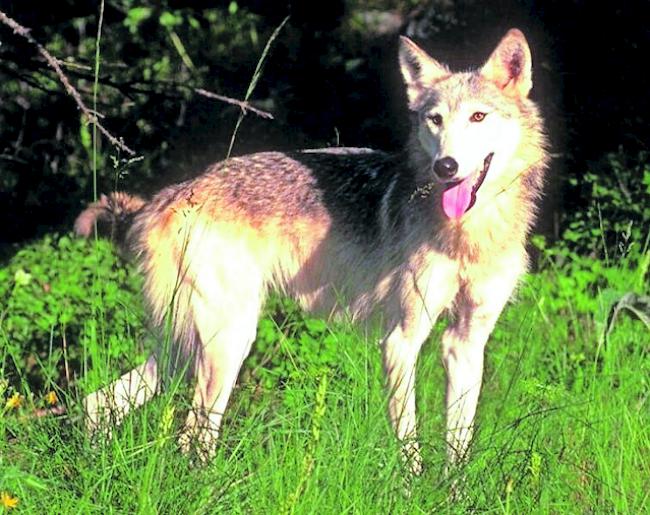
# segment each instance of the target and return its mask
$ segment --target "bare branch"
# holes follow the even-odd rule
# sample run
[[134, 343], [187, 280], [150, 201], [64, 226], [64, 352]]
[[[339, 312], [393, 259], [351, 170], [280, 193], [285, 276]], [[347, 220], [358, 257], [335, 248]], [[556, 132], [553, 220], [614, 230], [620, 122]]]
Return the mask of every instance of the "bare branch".
[[194, 88], [194, 91], [199, 94], [206, 97], [216, 99], [239, 107], [245, 113], [248, 111], [254, 113], [263, 118], [269, 119], [273, 119], [273, 115], [266, 111], [261, 110], [252, 106], [249, 102], [239, 100], [214, 93], [201, 88]]
[[102, 134], [115, 146], [132, 156], [136, 153], [121, 141], [115, 137], [98, 121], [98, 117], [90, 110], [86, 106], [77, 90], [72, 86], [60, 66], [58, 60], [51, 55], [46, 49], [31, 36], [30, 30], [9, 17], [2, 11], [0, 11], [0, 22], [8, 26], [17, 34], [21, 36], [35, 46], [46, 61], [54, 70], [60, 81], [69, 95], [73, 97], [79, 108], [84, 114], [89, 122], [95, 124]]

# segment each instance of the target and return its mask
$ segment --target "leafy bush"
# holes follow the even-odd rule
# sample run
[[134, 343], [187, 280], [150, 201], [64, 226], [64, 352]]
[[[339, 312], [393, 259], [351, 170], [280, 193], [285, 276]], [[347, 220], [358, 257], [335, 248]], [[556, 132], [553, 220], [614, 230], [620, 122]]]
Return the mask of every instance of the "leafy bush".
[[574, 259], [577, 254], [605, 258], [605, 260], [621, 258], [631, 254], [640, 257], [647, 237], [650, 224], [650, 153], [643, 151], [631, 156], [626, 154], [621, 147], [618, 152], [607, 154], [596, 171], [589, 171], [579, 178], [571, 178], [568, 185], [569, 195], [588, 200], [585, 208], [565, 211], [563, 223], [565, 227], [561, 241], [557, 243], [555, 258]]
[[643, 251], [639, 249], [635, 250], [628, 256], [619, 260], [616, 266], [608, 265], [603, 261], [568, 250], [566, 242], [562, 241], [553, 246], [547, 246], [543, 237], [535, 237], [533, 243], [542, 251], [541, 269], [538, 274], [529, 276], [529, 281], [534, 284], [534, 290], [548, 292], [546, 308], [553, 313], [566, 314], [601, 315], [609, 309], [609, 305], [628, 291], [633, 290], [642, 293], [647, 289], [647, 278], [650, 261], [650, 248]]
[[99, 342], [107, 348], [109, 356], [117, 358], [126, 355], [141, 338], [143, 313], [139, 295], [141, 281], [113, 252], [111, 244], [105, 241], [88, 241], [67, 237], [47, 236], [19, 250], [8, 263], [0, 269], [0, 341], [5, 352], [0, 353], [5, 374], [14, 384], [21, 378], [37, 389], [47, 381], [62, 382], [66, 370], [78, 373], [91, 342]]
[[587, 315], [603, 323], [612, 304], [629, 291], [644, 293], [648, 288], [647, 279], [650, 263], [650, 152], [641, 152], [631, 157], [626, 155], [621, 147], [618, 152], [607, 154], [600, 165], [604, 168], [597, 173], [590, 171], [582, 175], [581, 179], [570, 178], [567, 194], [589, 199], [583, 208], [564, 212], [562, 238], [550, 246], [542, 235], [533, 237], [532, 242], [540, 251], [540, 273], [530, 277], [529, 282], [545, 303], [544, 309], [550, 313]]
[[[256, 342], [251, 355], [246, 362], [245, 370], [262, 388], [274, 388], [289, 384], [314, 384], [324, 375], [336, 377], [340, 380], [354, 375], [350, 362], [345, 358], [352, 346], [358, 345], [359, 338], [352, 329], [341, 324], [331, 324], [320, 318], [314, 318], [305, 313], [292, 301], [273, 296], [265, 309], [265, 314], [259, 323]], [[299, 399], [301, 390], [292, 388], [291, 395], [284, 396], [284, 403], [299, 404], [305, 400]]]

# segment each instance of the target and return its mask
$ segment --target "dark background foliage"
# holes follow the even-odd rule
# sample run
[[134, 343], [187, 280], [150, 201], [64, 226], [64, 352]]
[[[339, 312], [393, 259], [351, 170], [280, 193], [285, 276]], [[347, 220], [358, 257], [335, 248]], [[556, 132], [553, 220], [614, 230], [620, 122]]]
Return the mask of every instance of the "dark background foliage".
[[[253, 97], [253, 104], [274, 114], [274, 121], [246, 115], [232, 153], [241, 154], [259, 150], [344, 145], [397, 149], [406, 135], [406, 109], [396, 62], [397, 34], [409, 35], [440, 60], [457, 69], [479, 66], [508, 28], [515, 26], [525, 31], [533, 50], [535, 81], [533, 96], [543, 106], [555, 157], [541, 229], [555, 238], [567, 228], [571, 214], [586, 209], [601, 178], [610, 181], [615, 167], [626, 188], [638, 189], [644, 199], [643, 174], [646, 169], [650, 80], [644, 70], [650, 38], [644, 1], [610, 2], [511, 0], [484, 3], [477, 0], [364, 0], [308, 2], [173, 0], [158, 1], [107, 0], [102, 33], [97, 109], [103, 116], [102, 123], [138, 153], [135, 161], [102, 140], [97, 151], [98, 192], [120, 189], [149, 193], [163, 185], [198, 173], [211, 161], [225, 158], [239, 108], [195, 94], [195, 87], [242, 99], [267, 39], [287, 14], [291, 19], [273, 45]], [[0, 37], [0, 255], [11, 256], [18, 244], [54, 230], [67, 232], [75, 216], [93, 194], [91, 129], [52, 71], [31, 45], [2, 25]], [[32, 36], [65, 64], [64, 71], [91, 107], [99, 2], [64, 0], [45, 6], [39, 0], [0, 1], [0, 9], [31, 30]], [[586, 187], [582, 176], [589, 171], [591, 178]], [[620, 203], [638, 201], [624, 195]]]

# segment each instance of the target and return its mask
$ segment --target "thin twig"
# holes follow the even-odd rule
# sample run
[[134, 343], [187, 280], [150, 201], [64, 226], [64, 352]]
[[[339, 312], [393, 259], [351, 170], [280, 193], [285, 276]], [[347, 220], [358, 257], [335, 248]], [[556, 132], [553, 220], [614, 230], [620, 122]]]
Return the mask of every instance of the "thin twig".
[[270, 119], [274, 118], [272, 114], [268, 112], [254, 107], [248, 102], [235, 99], [214, 93], [201, 88], [194, 88], [194, 91], [199, 94], [206, 97], [222, 101], [239, 107], [245, 113], [248, 111], [254, 113], [263, 118]]
[[[286, 16], [279, 26], [274, 30], [266, 44], [260, 57], [245, 96], [244, 101], [247, 102], [254, 90], [261, 75], [262, 68], [272, 44], [288, 21], [290, 17]], [[242, 111], [238, 118], [232, 134], [228, 150], [226, 157], [229, 158], [233, 149], [238, 130], [245, 115], [245, 111]]]
[[[102, 85], [111, 87], [133, 101], [134, 94], [147, 95], [158, 95], [164, 98], [176, 100], [182, 97], [181, 91], [191, 91], [200, 95], [239, 107], [244, 112], [250, 112], [266, 119], [274, 119], [273, 114], [253, 106], [248, 102], [217, 94], [207, 90], [160, 79], [156, 82], [141, 80], [132, 80], [121, 83], [112, 79], [110, 75], [103, 75], [98, 78]], [[87, 65], [77, 65], [68, 61], [56, 59], [60, 66], [70, 68], [68, 76], [89, 81], [94, 81], [94, 74], [84, 73], [92, 69]], [[0, 64], [0, 70], [9, 74], [37, 89], [49, 94], [53, 92], [34, 81], [29, 77], [20, 74], [12, 68], [8, 67], [6, 62]], [[35, 63], [38, 71], [45, 69], [49, 70], [49, 67], [40, 62]], [[97, 113], [98, 118], [104, 118], [103, 114]], [[106, 64], [102, 63], [102, 67], [106, 68]]]
[[13, 19], [9, 17], [2, 11], [0, 11], [0, 21], [12, 29], [14, 33], [19, 35], [35, 46], [46, 61], [54, 70], [60, 81], [69, 95], [73, 97], [79, 108], [84, 114], [89, 122], [95, 124], [102, 134], [115, 146], [132, 156], [135, 155], [135, 152], [115, 137], [105, 128], [99, 122], [97, 118], [86, 106], [77, 90], [72, 86], [60, 66], [58, 60], [51, 55], [46, 49], [31, 36], [29, 29], [21, 25]]
[[[92, 95], [93, 109], [93, 114], [97, 114], [97, 101], [99, 86], [99, 80], [98, 82], [100, 63], [100, 45], [103, 22], [105, 5], [104, 0], [100, 0], [99, 18], [97, 26], [97, 34], [95, 40], [95, 60]], [[98, 198], [97, 163], [97, 152], [98, 142], [97, 131], [99, 123], [96, 116], [93, 121], [92, 142], [92, 162], [93, 184], [93, 200], [96, 202]], [[95, 223], [95, 238], [97, 238], [97, 229]]]

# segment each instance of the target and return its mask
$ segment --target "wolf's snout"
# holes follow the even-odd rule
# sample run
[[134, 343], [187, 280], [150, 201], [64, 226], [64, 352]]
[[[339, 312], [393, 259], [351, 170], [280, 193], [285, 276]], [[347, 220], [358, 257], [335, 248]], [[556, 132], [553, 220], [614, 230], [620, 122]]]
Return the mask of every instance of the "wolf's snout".
[[444, 179], [448, 179], [453, 177], [457, 173], [458, 169], [458, 163], [451, 157], [445, 157], [438, 160], [434, 163], [434, 171], [440, 178]]

